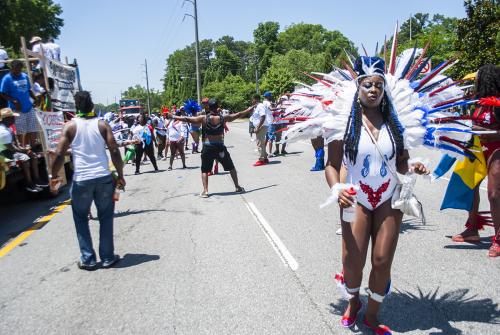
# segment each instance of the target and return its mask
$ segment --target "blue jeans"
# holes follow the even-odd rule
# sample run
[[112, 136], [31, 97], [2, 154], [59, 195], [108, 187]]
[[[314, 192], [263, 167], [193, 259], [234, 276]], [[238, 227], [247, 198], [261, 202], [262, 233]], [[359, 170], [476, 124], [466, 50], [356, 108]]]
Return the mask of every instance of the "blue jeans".
[[75, 224], [78, 241], [81, 253], [81, 261], [85, 264], [96, 264], [96, 255], [92, 244], [92, 240], [90, 232], [88, 216], [91, 206], [93, 200], [96, 204], [100, 226], [99, 241], [99, 254], [101, 261], [108, 261], [114, 259], [113, 228], [113, 220], [115, 204], [113, 200], [114, 184], [111, 175], [103, 177], [82, 181], [73, 181], [70, 193], [72, 201], [72, 211]]

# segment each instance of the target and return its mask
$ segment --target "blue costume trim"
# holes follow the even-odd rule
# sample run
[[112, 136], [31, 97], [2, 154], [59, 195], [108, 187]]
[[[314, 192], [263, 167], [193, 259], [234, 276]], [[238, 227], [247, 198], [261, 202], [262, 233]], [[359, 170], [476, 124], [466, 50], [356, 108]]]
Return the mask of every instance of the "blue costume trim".
[[363, 161], [363, 168], [361, 172], [362, 175], [365, 179], [368, 175], [370, 170], [370, 155], [366, 155]]
[[[387, 166], [385, 161], [383, 161], [380, 169], [380, 173], [382, 177], [386, 177], [387, 175]], [[385, 154], [384, 156], [387, 161], [388, 159], [386, 155]]]

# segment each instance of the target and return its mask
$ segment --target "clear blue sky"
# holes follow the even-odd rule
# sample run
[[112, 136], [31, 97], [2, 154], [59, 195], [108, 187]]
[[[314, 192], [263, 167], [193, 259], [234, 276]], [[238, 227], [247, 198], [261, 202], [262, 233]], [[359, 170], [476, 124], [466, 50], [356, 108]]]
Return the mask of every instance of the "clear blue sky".
[[[146, 85], [142, 65], [147, 57], [151, 88], [162, 90], [162, 81], [167, 57], [175, 50], [194, 42], [194, 23], [188, 16], [182, 23], [184, 13], [192, 13], [192, 5], [187, 1], [182, 8], [183, 0], [87, 0], [83, 1], [67, 0], [56, 0], [63, 8], [64, 27], [58, 41], [62, 48], [63, 56], [79, 59], [83, 88], [92, 91], [95, 102], [111, 103], [120, 98], [120, 92], [136, 84]], [[382, 0], [376, 1], [300, 0], [256, 0], [250, 1], [228, 0], [198, 0], [199, 31], [200, 39], [217, 39], [224, 35], [230, 35], [239, 40], [251, 41], [253, 31], [261, 21], [278, 21], [282, 29], [290, 24], [301, 22], [319, 24], [330, 30], [339, 30], [360, 48], [362, 42], [371, 52], [378, 41], [382, 42], [385, 34], [391, 36], [396, 21], [403, 22], [413, 13], [421, 12], [463, 18], [465, 14], [462, 0], [424, 0], [410, 1]]]

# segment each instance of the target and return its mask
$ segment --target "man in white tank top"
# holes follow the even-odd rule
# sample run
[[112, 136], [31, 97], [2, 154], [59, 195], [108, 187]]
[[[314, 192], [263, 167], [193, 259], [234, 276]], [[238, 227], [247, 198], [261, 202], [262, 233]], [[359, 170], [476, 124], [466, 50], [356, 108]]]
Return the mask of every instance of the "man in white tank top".
[[[56, 150], [56, 158], [52, 166], [51, 186], [57, 179], [57, 173], [63, 165], [64, 157], [70, 146], [72, 151], [74, 167], [73, 181], [70, 193], [72, 201], [72, 209], [81, 255], [78, 267], [85, 270], [97, 270], [96, 254], [93, 248], [89, 227], [88, 214], [93, 200], [97, 208], [100, 225], [99, 254], [103, 269], [110, 267], [118, 261], [119, 257], [114, 254], [113, 233], [113, 225], [114, 207], [113, 194], [116, 186], [125, 187], [125, 182], [123, 175], [123, 163], [114, 137], [110, 126], [104, 121], [97, 118], [93, 110], [93, 104], [89, 92], [83, 91], [75, 93], [75, 103], [78, 117], [65, 124], [61, 139]], [[106, 154], [106, 146], [107, 146], [118, 176], [114, 181], [109, 168], [108, 158]]]

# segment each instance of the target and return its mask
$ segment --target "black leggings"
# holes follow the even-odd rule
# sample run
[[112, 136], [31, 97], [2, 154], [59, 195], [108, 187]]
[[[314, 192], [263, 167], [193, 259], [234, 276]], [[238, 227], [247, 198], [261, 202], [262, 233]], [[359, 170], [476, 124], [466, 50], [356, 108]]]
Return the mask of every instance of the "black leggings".
[[143, 145], [142, 143], [140, 144], [136, 144], [135, 147], [135, 158], [136, 172], [139, 172], [142, 158], [145, 153], [151, 161], [155, 170], [159, 170], [158, 169], [154, 152], [153, 143], [148, 144], [150, 145], [145, 145], [143, 149]]

